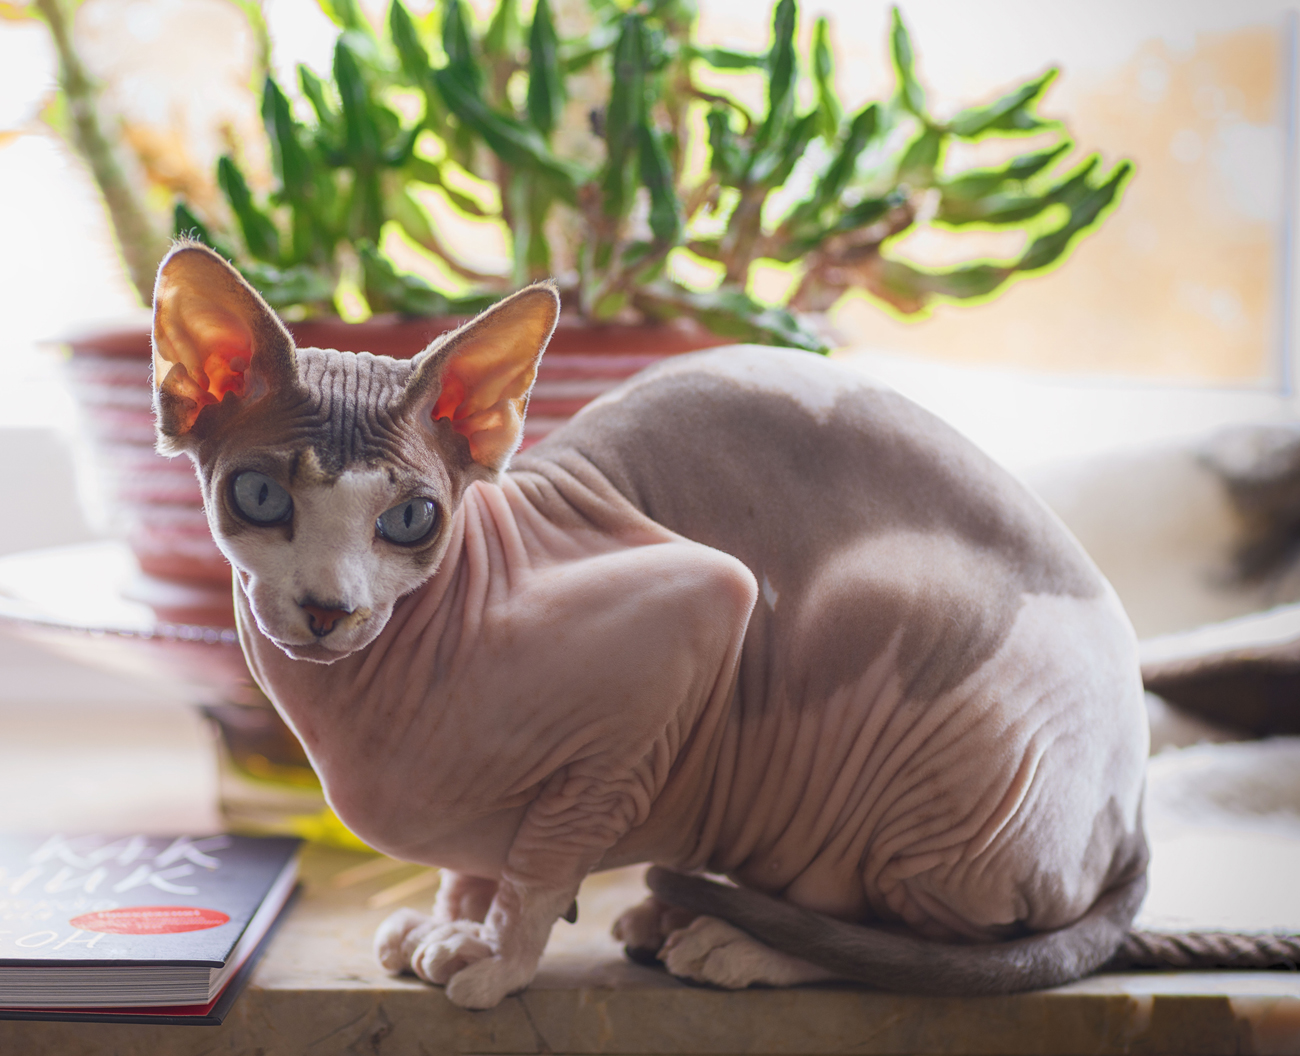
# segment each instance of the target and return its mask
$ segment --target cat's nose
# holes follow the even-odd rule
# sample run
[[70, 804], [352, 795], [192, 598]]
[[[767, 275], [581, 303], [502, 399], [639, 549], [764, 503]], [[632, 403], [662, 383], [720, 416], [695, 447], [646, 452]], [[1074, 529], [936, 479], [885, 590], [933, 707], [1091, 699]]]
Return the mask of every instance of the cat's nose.
[[337, 622], [352, 614], [352, 610], [347, 610], [337, 607], [319, 604], [311, 600], [300, 602], [300, 607], [307, 613], [311, 632], [318, 638], [330, 634]]

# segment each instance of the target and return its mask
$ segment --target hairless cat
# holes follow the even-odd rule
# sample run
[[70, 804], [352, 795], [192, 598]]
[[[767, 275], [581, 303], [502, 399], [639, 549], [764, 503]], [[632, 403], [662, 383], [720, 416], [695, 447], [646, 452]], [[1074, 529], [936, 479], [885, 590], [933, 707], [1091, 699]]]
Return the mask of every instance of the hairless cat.
[[[302, 742], [340, 819], [375, 849], [445, 869], [432, 916], [402, 910], [378, 931], [381, 964], [443, 986], [455, 1004], [486, 1009], [531, 981], [550, 932], [590, 871], [649, 861], [652, 896], [618, 921], [622, 941], [679, 976], [727, 987], [845, 978], [921, 993], [985, 993], [1057, 984], [1096, 969], [1122, 941], [1145, 890], [1146, 848], [1139, 815], [1147, 736], [1133, 632], [1112, 590], [1050, 511], [951, 428], [850, 368], [803, 352], [743, 346], [672, 358], [606, 395], [514, 461], [530, 389], [560, 308], [552, 285], [526, 287], [408, 361], [295, 346], [281, 322], [237, 272], [205, 247], [181, 243], [162, 264], [155, 293], [154, 352], [159, 449], [195, 460], [213, 535], [232, 565], [240, 639], [253, 674]], [[707, 871], [730, 878], [728, 887], [691, 875]]]

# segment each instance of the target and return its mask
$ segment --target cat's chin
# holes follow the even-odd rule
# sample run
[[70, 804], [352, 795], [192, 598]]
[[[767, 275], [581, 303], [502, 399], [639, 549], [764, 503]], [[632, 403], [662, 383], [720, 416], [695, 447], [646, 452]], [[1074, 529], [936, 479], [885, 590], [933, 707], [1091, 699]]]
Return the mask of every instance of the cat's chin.
[[351, 649], [339, 651], [328, 648], [320, 643], [296, 644], [277, 641], [273, 639], [277, 647], [292, 659], [324, 664], [331, 664], [348, 656], [356, 650]]

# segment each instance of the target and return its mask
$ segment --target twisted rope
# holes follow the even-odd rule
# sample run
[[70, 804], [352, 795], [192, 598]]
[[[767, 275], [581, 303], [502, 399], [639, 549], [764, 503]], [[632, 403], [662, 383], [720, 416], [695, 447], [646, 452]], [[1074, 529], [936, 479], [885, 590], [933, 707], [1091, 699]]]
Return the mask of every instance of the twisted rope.
[[1177, 969], [1262, 969], [1283, 968], [1295, 970], [1300, 966], [1300, 934], [1207, 932], [1163, 933], [1132, 930], [1116, 953], [1103, 967], [1102, 971], [1119, 971], [1138, 968]]

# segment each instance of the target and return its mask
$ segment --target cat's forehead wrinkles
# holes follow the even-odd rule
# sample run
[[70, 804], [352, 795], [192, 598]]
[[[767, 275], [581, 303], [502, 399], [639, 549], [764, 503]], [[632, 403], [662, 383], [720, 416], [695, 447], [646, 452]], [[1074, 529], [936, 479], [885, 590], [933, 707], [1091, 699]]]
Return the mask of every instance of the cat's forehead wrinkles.
[[315, 349], [301, 349], [298, 354], [299, 372], [306, 399], [297, 424], [305, 431], [322, 473], [333, 478], [353, 464], [388, 461], [400, 458], [402, 439], [394, 424], [391, 408], [401, 396], [412, 369], [409, 363], [363, 353], [357, 354]]

